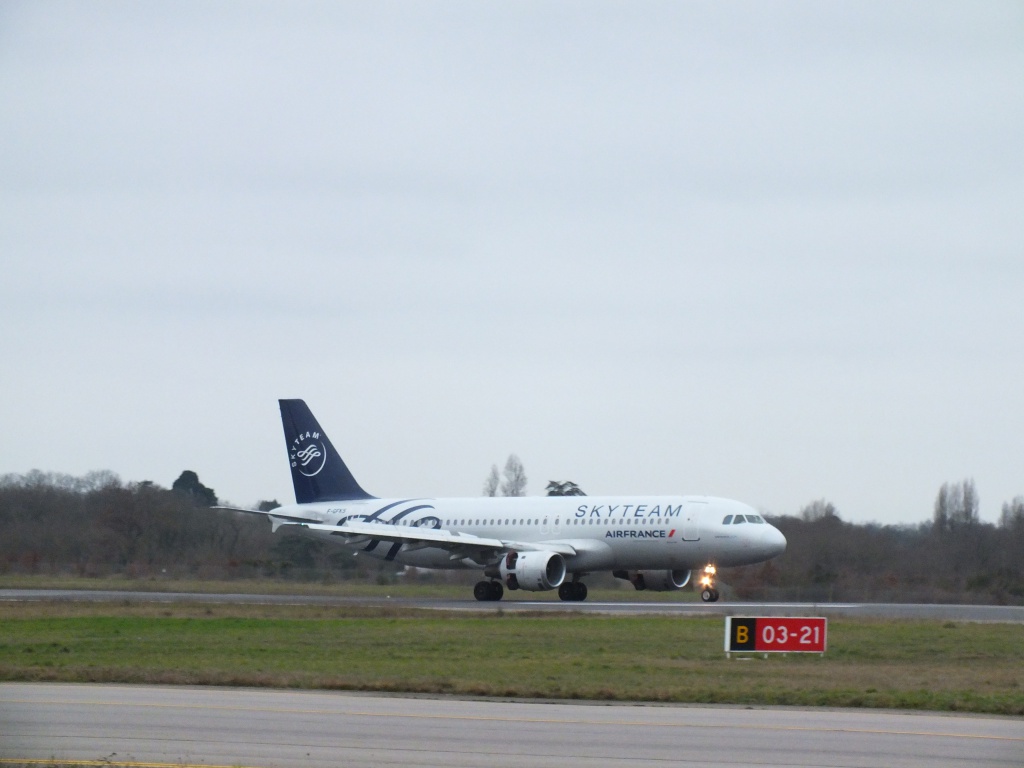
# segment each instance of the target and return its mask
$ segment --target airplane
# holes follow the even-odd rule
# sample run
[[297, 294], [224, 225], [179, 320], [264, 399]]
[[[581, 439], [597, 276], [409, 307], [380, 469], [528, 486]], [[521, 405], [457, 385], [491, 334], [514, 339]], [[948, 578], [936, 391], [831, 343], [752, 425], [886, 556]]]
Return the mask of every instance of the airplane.
[[784, 535], [751, 507], [738, 501], [704, 496], [577, 496], [377, 499], [361, 487], [303, 400], [279, 399], [296, 503], [264, 512], [230, 507], [217, 508], [269, 516], [273, 533], [283, 526], [296, 525], [381, 560], [427, 569], [477, 569], [485, 577], [474, 586], [474, 597], [481, 601], [500, 601], [506, 589], [530, 591], [557, 590], [562, 601], [583, 601], [588, 596], [583, 576], [608, 570], [616, 577], [630, 581], [637, 590], [668, 591], [684, 588], [698, 568], [702, 601], [715, 602], [720, 597], [714, 578], [718, 567], [754, 564], [783, 554], [787, 544]]

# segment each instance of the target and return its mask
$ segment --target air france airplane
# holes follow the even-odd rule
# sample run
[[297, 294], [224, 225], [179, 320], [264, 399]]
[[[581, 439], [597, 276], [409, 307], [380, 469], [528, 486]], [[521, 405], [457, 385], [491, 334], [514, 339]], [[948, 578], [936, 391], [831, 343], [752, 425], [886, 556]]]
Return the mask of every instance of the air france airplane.
[[748, 505], [726, 499], [701, 496], [411, 498], [382, 500], [363, 491], [303, 400], [279, 400], [297, 503], [261, 513], [270, 518], [274, 531], [284, 525], [297, 525], [383, 560], [423, 568], [481, 570], [485, 579], [475, 584], [474, 595], [480, 601], [500, 601], [505, 589], [533, 591], [556, 590], [564, 601], [585, 601], [588, 589], [581, 579], [590, 573], [606, 571], [631, 582], [637, 590], [668, 591], [684, 588], [694, 570], [700, 569], [701, 599], [711, 603], [720, 597], [714, 583], [716, 567], [755, 564], [783, 554], [787, 543], [783, 534]]

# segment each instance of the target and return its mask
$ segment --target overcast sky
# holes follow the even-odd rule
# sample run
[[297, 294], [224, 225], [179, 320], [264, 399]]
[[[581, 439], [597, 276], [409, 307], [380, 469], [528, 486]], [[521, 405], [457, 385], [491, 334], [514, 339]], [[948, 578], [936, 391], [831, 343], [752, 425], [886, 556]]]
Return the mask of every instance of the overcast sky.
[[1002, 3], [539, 2], [275, 3], [8, 2], [0, 12], [0, 474], [41, 470], [76, 474], [101, 469], [167, 486], [186, 468], [236, 505], [293, 498], [276, 399], [305, 398], [363, 486], [377, 496], [478, 496], [490, 466], [518, 453], [535, 495], [552, 479], [575, 481], [591, 494], [704, 493], [740, 499], [773, 514], [795, 514], [812, 499], [828, 498], [846, 520], [912, 523], [928, 519], [940, 484], [974, 477], [984, 520], [996, 521], [1002, 502], [1024, 492], [1024, 4]]

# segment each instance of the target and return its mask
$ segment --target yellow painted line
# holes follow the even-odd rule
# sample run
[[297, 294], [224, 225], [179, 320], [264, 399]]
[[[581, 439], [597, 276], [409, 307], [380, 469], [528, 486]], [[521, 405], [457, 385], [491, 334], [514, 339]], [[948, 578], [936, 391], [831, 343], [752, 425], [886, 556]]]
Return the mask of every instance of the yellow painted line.
[[[518, 724], [550, 724], [665, 728], [734, 729], [739, 730], [880, 735], [932, 737], [1024, 743], [1024, 736], [1019, 737], [962, 733], [902, 730], [768, 725], [719, 724], [715, 723], [655, 722], [647, 721], [509, 717], [479, 715], [459, 715], [375, 712], [371, 711], [232, 706], [228, 705], [205, 705], [101, 701], [97, 700], [78, 700], [73, 705], [116, 707], [145, 707], [159, 709], [168, 709], [310, 715], [452, 721], [487, 722]], [[70, 702], [8, 699], [0, 699], [7, 703], [65, 705]], [[206, 768], [222, 768], [215, 765]]]
[[0, 758], [0, 765], [29, 765], [110, 766], [122, 766], [126, 768], [256, 768], [251, 766], [241, 766], [236, 764], [231, 766], [222, 766], [203, 764], [148, 762], [132, 762], [112, 760], [96, 760], [25, 759]]

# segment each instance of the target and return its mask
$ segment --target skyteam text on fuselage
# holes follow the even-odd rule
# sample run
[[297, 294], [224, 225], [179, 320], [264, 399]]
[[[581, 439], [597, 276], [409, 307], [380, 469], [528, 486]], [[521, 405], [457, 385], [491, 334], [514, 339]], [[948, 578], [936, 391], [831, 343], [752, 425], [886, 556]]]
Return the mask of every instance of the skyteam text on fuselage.
[[752, 508], [735, 500], [702, 496], [413, 498], [376, 499], [361, 488], [303, 400], [279, 400], [297, 503], [265, 512], [238, 510], [269, 516], [275, 531], [283, 525], [296, 525], [379, 559], [424, 568], [481, 570], [485, 578], [473, 588], [477, 600], [501, 600], [505, 588], [537, 591], [556, 589], [562, 601], [584, 601], [588, 590], [581, 579], [589, 573], [608, 571], [631, 582], [639, 590], [675, 590], [688, 584], [692, 570], [701, 569], [701, 596], [706, 602], [719, 599], [714, 583], [715, 567], [755, 564], [784, 553], [786, 537]]

